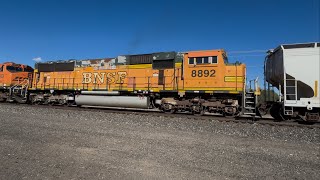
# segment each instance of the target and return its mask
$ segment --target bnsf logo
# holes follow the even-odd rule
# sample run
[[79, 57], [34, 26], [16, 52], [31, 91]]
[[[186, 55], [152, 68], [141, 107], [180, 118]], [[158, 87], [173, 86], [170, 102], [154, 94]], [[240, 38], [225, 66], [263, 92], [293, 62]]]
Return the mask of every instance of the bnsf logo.
[[118, 83], [120, 84], [124, 83], [124, 79], [126, 78], [127, 74], [127, 72], [121, 72], [121, 71], [119, 72], [101, 73], [96, 73], [98, 72], [92, 73], [83, 73], [83, 79], [82, 83], [86, 84], [91, 83], [95, 83], [93, 84], [99, 83], [103, 84], [104, 82], [108, 81], [108, 83]]

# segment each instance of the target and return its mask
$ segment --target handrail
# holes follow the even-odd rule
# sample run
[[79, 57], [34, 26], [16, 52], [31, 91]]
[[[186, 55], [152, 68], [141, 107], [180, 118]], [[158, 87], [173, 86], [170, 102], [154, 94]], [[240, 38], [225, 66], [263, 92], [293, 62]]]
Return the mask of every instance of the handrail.
[[[115, 82], [109, 83], [108, 78], [103, 80], [105, 81], [101, 83], [96, 82], [96, 83], [91, 82], [89, 83], [84, 83], [82, 82], [82, 78], [51, 78], [46, 80], [46, 82], [42, 81], [38, 82], [33, 82], [33, 87], [37, 89], [38, 88], [43, 88], [47, 89], [48, 88], [59, 89], [63, 88], [72, 89], [80, 89], [84, 88], [101, 89], [108, 89], [112, 88], [115, 89], [119, 88], [121, 90], [121, 86], [126, 86], [123, 88], [132, 88], [137, 89], [141, 88], [146, 89], [157, 88], [161, 88], [161, 86], [156, 82], [151, 79], [156, 78], [158, 77], [148, 76], [150, 77], [125, 77], [129, 79], [131, 78], [136, 79], [132, 82], [128, 81], [124, 83], [119, 83]], [[164, 76], [165, 80], [163, 85], [167, 88], [176, 88], [175, 85], [175, 78], [171, 76]], [[137, 83], [137, 78], [140, 82]]]
[[9, 93], [11, 96], [13, 92], [17, 87], [21, 86], [21, 89], [26, 89], [23, 91], [21, 91], [21, 95], [25, 94], [24, 95], [26, 98], [27, 93], [26, 93], [28, 89], [29, 81], [29, 79], [24, 79], [24, 80], [14, 85], [9, 88]]

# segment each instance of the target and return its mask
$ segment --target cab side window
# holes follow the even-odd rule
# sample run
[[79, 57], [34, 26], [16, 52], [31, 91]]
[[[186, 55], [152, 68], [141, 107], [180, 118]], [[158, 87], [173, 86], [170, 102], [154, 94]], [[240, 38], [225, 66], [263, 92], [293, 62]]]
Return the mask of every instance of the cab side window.
[[209, 62], [209, 58], [207, 57], [203, 57], [203, 62], [204, 64], [208, 64]]
[[217, 64], [218, 63], [218, 59], [217, 56], [211, 56], [213, 57], [209, 57], [211, 62], [211, 64]]
[[196, 64], [203, 64], [203, 60], [202, 57], [197, 57], [196, 60]]
[[3, 66], [0, 66], [0, 72], [3, 72]]
[[218, 62], [218, 57], [216, 56], [210, 56], [208, 57], [203, 57], [189, 58], [189, 64], [199, 64], [197, 65], [202, 64], [217, 64]]
[[196, 64], [194, 62], [194, 58], [189, 58], [189, 64]]

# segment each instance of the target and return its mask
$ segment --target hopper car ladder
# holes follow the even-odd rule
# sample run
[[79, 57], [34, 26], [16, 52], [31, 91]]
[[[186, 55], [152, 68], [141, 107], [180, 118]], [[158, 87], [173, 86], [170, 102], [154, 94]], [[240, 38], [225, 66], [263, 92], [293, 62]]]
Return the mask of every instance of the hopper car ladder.
[[[296, 103], [298, 99], [297, 94], [297, 80], [295, 79], [286, 79], [285, 82], [286, 82], [285, 87], [285, 101], [290, 100], [296, 101], [294, 102]], [[284, 115], [293, 115], [293, 107], [291, 106], [285, 106], [284, 109]]]

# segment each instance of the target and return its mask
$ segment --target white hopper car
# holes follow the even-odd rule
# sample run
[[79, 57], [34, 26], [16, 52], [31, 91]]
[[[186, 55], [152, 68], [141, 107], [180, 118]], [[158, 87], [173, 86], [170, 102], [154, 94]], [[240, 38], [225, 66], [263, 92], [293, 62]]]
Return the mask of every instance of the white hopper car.
[[270, 112], [273, 117], [277, 119], [296, 119], [306, 121], [320, 121], [319, 115], [320, 109], [319, 83], [320, 75], [320, 42], [316, 43], [286, 44], [280, 46], [273, 50], [269, 51], [265, 61], [265, 80], [271, 85], [275, 87], [279, 90], [280, 99], [279, 102], [273, 104]]

